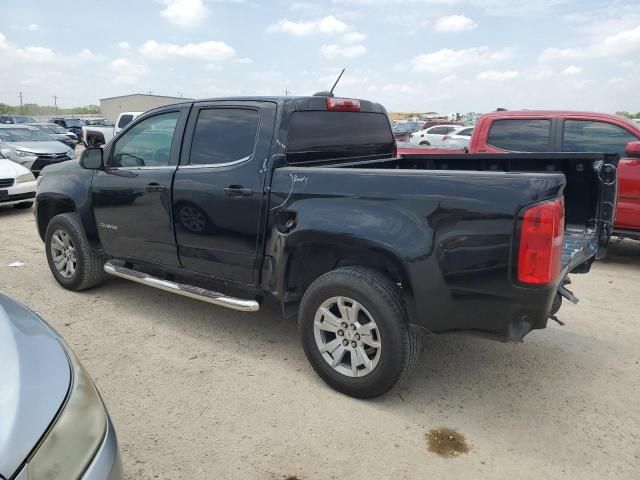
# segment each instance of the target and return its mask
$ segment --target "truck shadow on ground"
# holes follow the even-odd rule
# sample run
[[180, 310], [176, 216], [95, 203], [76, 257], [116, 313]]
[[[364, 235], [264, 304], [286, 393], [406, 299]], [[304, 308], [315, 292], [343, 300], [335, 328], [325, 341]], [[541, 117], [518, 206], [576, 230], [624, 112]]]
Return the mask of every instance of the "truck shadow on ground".
[[609, 264], [620, 264], [640, 266], [640, 241], [627, 239], [620, 241], [614, 239], [609, 245], [606, 257], [600, 261]]
[[[551, 326], [547, 330], [531, 333], [524, 344], [506, 344], [463, 335], [449, 335], [426, 337], [423, 341], [423, 352], [413, 374], [388, 393], [369, 402], [369, 408], [392, 409], [418, 423], [426, 422], [428, 418], [462, 412], [474, 418], [488, 419], [496, 411], [508, 412], [512, 415], [536, 415], [543, 403], [546, 408], [567, 408], [563, 395], [547, 398], [543, 394], [550, 390], [569, 391], [595, 375], [605, 375], [599, 368], [602, 360], [567, 346], [576, 344], [591, 349], [595, 340], [564, 328]], [[258, 313], [250, 314], [231, 311], [113, 278], [100, 289], [107, 296], [118, 299], [119, 305], [135, 305], [135, 298], [146, 298], [145, 316], [152, 319], [155, 326], [174, 330], [177, 342], [181, 336], [197, 338], [219, 351], [262, 359], [267, 358], [279, 369], [288, 370], [305, 389], [318, 389], [318, 394], [342, 397], [342, 402], [360, 402], [337, 393], [324, 384], [310, 367], [300, 344], [295, 323], [283, 319], [277, 302], [267, 302]], [[288, 392], [288, 398], [295, 396], [295, 392]]]

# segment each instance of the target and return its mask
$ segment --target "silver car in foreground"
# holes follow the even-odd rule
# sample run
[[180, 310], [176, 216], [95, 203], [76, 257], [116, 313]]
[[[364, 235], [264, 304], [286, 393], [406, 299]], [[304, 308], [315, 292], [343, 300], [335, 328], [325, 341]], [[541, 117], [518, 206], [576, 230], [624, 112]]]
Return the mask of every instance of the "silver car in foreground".
[[95, 480], [120, 480], [123, 476], [115, 431], [101, 398], [91, 379], [69, 347], [56, 331], [37, 315], [19, 303], [0, 293], [0, 479], [25, 480]]

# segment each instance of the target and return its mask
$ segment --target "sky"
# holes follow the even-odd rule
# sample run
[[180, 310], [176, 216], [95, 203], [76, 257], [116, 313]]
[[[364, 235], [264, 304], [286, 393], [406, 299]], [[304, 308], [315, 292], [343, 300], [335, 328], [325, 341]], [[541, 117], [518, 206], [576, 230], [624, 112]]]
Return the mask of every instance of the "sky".
[[501, 108], [597, 110], [603, 112], [640, 111], [640, 0], [138, 0], [98, 2], [15, 0], [0, 0], [0, 102], [16, 105], [21, 91], [25, 103], [52, 104], [54, 95], [62, 108], [98, 103], [100, 98], [133, 93], [142, 93], [199, 98], [242, 95], [306, 95], [330, 88], [342, 67], [347, 68], [335, 95], [363, 98], [383, 103], [390, 111], [484, 112]]

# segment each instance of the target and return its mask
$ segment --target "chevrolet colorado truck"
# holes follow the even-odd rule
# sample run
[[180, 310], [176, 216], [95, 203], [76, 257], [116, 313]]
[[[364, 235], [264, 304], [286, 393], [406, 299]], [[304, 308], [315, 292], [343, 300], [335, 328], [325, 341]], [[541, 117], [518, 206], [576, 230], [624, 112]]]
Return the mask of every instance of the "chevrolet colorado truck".
[[619, 116], [601, 113], [566, 111], [537, 111], [533, 110], [509, 111], [501, 110], [484, 115], [477, 121], [467, 150], [452, 150], [408, 148], [399, 149], [399, 154], [406, 156], [429, 154], [452, 153], [486, 153], [497, 154], [513, 152], [598, 152], [617, 153], [621, 157], [618, 173], [618, 188], [617, 207], [614, 222], [614, 235], [640, 240], [640, 125]]
[[257, 311], [265, 298], [273, 297], [281, 304], [284, 316], [296, 320], [302, 346], [316, 373], [333, 388], [355, 397], [370, 398], [386, 392], [416, 363], [423, 335], [466, 331], [506, 341], [521, 341], [532, 329], [542, 329], [559, 307], [561, 295], [573, 298], [565, 286], [568, 273], [588, 273], [591, 263], [605, 254], [615, 205], [617, 156], [600, 154], [526, 154], [466, 156], [450, 171], [450, 159], [426, 158], [409, 161], [396, 157], [396, 145], [385, 108], [369, 101], [322, 96], [229, 98], [182, 103], [154, 109], [140, 116], [103, 148], [85, 149], [80, 161], [47, 167], [41, 176], [36, 198], [37, 226], [53, 276], [62, 287], [75, 291], [95, 286], [111, 275], [224, 307], [249, 312]]

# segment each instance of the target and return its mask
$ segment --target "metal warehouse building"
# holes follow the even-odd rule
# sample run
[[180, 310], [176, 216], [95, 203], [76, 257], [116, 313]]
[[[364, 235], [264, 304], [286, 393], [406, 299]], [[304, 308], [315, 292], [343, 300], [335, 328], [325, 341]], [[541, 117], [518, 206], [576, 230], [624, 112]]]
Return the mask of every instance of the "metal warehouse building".
[[130, 95], [119, 96], [100, 99], [100, 103], [101, 115], [108, 120], [115, 121], [119, 114], [123, 112], [134, 111], [144, 112], [150, 109], [165, 105], [192, 100], [188, 98], [153, 95], [149, 94], [132, 94]]

